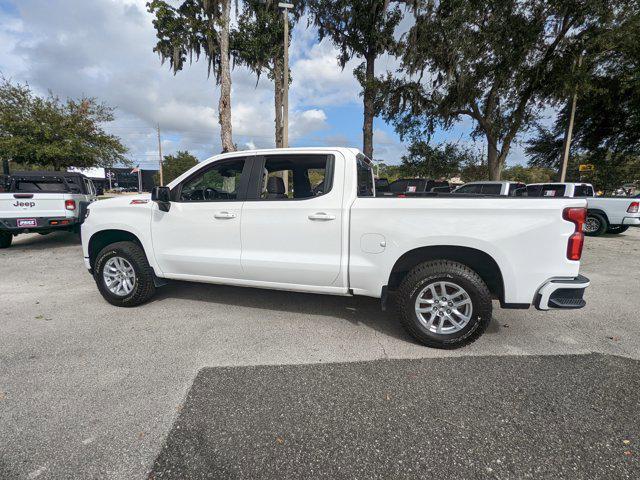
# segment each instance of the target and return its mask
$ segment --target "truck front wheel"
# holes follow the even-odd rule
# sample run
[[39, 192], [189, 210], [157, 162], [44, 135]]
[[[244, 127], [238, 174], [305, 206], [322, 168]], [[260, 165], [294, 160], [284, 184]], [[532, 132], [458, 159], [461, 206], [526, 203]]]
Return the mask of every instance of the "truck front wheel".
[[139, 305], [150, 299], [155, 294], [155, 288], [152, 269], [148, 262], [143, 249], [137, 243], [126, 241], [109, 244], [99, 252], [96, 258], [93, 270], [94, 279], [102, 296], [111, 304], [123, 307], [131, 307]]
[[486, 329], [491, 319], [492, 313], [491, 294], [486, 284], [477, 273], [465, 265], [454, 261], [436, 260], [419, 264], [409, 272], [402, 282], [397, 293], [396, 301], [401, 321], [405, 329], [422, 344], [431, 347], [449, 349], [461, 347], [475, 341]]
[[0, 248], [7, 248], [11, 245], [13, 236], [11, 233], [2, 231], [4, 232], [0, 232]]

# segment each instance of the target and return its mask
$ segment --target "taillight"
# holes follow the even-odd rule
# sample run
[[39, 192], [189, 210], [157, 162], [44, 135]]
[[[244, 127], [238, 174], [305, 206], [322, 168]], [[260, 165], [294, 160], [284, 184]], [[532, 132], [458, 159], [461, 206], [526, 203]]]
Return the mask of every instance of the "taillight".
[[579, 261], [581, 257], [584, 241], [583, 226], [585, 222], [587, 213], [585, 208], [565, 208], [563, 212], [563, 219], [573, 223], [575, 227], [574, 233], [569, 237], [567, 249], [567, 258], [570, 260]]
[[68, 210], [74, 211], [76, 208], [76, 204], [75, 200], [69, 199], [70, 200], [65, 200], [65, 209]]
[[638, 213], [640, 205], [640, 202], [634, 201], [629, 206], [627, 210], [627, 213]]

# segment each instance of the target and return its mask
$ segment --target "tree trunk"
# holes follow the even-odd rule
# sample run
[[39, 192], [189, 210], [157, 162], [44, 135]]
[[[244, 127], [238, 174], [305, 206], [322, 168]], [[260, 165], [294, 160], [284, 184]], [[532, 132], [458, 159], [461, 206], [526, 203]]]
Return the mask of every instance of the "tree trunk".
[[487, 155], [489, 175], [489, 180], [495, 181], [500, 180], [502, 168], [501, 158], [502, 156], [501, 154], [499, 157], [495, 141], [487, 135], [488, 151]]
[[375, 92], [373, 86], [375, 75], [374, 69], [376, 56], [375, 53], [368, 53], [365, 60], [366, 64], [365, 85], [363, 86], [364, 108], [363, 137], [363, 151], [364, 155], [373, 160], [373, 122], [375, 114], [374, 108]]
[[220, 75], [221, 89], [219, 103], [219, 117], [222, 151], [227, 152], [235, 151], [235, 147], [232, 137], [231, 110], [231, 80], [230, 67], [229, 36], [231, 0], [223, 0], [222, 5], [223, 13], [221, 21], [220, 42]]
[[273, 77], [274, 75], [274, 93], [275, 115], [275, 142], [276, 148], [283, 148], [283, 70], [282, 59], [276, 58], [274, 61]]

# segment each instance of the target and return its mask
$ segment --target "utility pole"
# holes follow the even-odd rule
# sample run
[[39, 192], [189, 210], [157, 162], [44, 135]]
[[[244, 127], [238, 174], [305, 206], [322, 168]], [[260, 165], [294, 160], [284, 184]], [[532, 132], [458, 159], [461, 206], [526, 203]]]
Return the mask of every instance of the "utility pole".
[[[571, 98], [569, 120], [565, 133], [563, 145], [563, 154], [560, 179], [560, 182], [565, 182], [567, 169], [568, 165], [569, 155], [572, 138], [577, 102], [578, 86], [576, 84]], [[577, 62], [578, 69], [581, 66], [582, 62], [582, 55], [580, 55]], [[575, 64], [574, 69], [575, 71]]]
[[159, 123], [158, 122], [157, 127], [158, 146], [159, 156], [159, 180], [160, 186], [164, 186], [163, 177], [163, 161], [161, 145], [161, 140]]
[[283, 10], [284, 30], [284, 44], [283, 89], [283, 129], [282, 134], [283, 148], [288, 148], [288, 99], [289, 77], [289, 55], [288, 51], [289, 47], [289, 26], [288, 17], [289, 9], [293, 8], [294, 4], [279, 2], [278, 5]]

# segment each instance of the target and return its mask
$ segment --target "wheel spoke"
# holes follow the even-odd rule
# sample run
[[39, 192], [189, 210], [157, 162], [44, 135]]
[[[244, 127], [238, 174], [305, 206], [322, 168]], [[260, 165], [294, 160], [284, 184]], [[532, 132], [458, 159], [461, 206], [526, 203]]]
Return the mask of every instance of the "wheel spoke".
[[452, 281], [443, 281], [439, 280], [425, 286], [421, 292], [416, 296], [415, 309], [417, 319], [425, 328], [434, 333], [445, 335], [453, 334], [465, 328], [472, 317], [473, 309], [473, 302], [465, 289]]
[[130, 262], [126, 258], [116, 256], [108, 259], [103, 268], [103, 277], [104, 283], [110, 292], [118, 296], [125, 296], [131, 293], [134, 288], [136, 280], [136, 275], [135, 270]]

